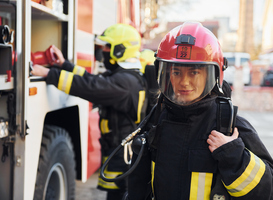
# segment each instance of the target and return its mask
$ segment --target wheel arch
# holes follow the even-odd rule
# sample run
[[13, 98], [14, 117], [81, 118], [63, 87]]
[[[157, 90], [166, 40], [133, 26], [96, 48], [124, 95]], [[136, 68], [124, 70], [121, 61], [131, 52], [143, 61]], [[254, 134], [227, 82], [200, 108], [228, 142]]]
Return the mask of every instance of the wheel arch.
[[49, 112], [46, 114], [44, 124], [53, 125], [64, 128], [69, 134], [71, 141], [73, 144], [75, 156], [76, 168], [76, 178], [77, 180], [81, 180], [82, 172], [81, 174], [82, 166], [82, 158], [81, 160], [82, 155], [81, 150], [80, 129], [79, 109], [78, 106], [73, 106], [71, 107], [67, 107], [62, 109], [56, 110]]

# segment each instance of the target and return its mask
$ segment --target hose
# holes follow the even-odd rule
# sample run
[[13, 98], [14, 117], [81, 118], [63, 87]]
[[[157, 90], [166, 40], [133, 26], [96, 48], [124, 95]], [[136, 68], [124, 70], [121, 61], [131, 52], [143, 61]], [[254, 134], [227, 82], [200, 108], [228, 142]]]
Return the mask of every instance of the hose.
[[[110, 154], [108, 158], [102, 166], [100, 171], [100, 175], [103, 180], [107, 182], [112, 182], [119, 181], [125, 178], [134, 171], [141, 159], [144, 151], [144, 147], [146, 143], [146, 138], [141, 138], [142, 142], [140, 151], [136, 160], [132, 167], [126, 172], [121, 175], [114, 178], [106, 178], [104, 174], [105, 169], [107, 166], [109, 162], [113, 157], [124, 145], [132, 140], [135, 136], [138, 133], [146, 126], [147, 122], [148, 122], [155, 111], [159, 112], [161, 108], [162, 98], [163, 100], [163, 96], [161, 93], [158, 98], [158, 101], [156, 105], [152, 108], [150, 112], [139, 124], [137, 129], [126, 137], [126, 138], [122, 140], [121, 144]], [[159, 116], [159, 114], [157, 113], [155, 114]]]
[[100, 171], [100, 175], [103, 180], [109, 182], [114, 182], [119, 181], [123, 179], [133, 172], [137, 166], [141, 159], [144, 151], [144, 147], [146, 143], [146, 139], [144, 138], [142, 138], [142, 143], [140, 151], [138, 156], [135, 162], [131, 168], [128, 171], [121, 175], [110, 179], [105, 177], [104, 172], [105, 169], [112, 157], [122, 148], [122, 144], [119, 145], [110, 155], [103, 165]]

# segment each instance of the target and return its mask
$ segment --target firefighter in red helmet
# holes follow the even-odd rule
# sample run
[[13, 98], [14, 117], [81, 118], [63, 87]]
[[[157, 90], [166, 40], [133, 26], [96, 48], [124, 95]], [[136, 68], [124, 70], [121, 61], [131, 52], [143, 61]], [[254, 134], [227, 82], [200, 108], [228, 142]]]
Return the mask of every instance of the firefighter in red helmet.
[[[222, 53], [220, 45], [216, 37], [199, 22], [186, 22], [172, 30], [162, 39], [157, 51], [155, 65], [159, 68], [158, 79], [160, 91], [156, 108], [149, 121], [145, 127], [141, 136], [147, 138], [146, 150], [136, 168], [129, 176], [128, 193], [123, 199], [136, 200], [183, 200], [238, 199], [242, 200], [257, 199], [267, 199], [273, 200], [273, 160], [259, 138], [255, 130], [247, 120], [237, 115], [237, 107], [232, 105], [230, 98], [231, 91], [228, 85], [223, 79], [223, 72], [227, 66], [227, 62]], [[138, 149], [134, 147], [133, 163], [138, 161]]]

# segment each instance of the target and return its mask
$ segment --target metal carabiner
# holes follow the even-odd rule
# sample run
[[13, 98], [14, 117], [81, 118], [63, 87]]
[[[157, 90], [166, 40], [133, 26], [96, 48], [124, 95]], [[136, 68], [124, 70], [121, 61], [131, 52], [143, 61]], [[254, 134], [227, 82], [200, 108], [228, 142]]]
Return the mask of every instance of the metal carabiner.
[[[132, 158], [133, 154], [132, 147], [131, 148], [132, 142], [131, 140], [130, 142], [129, 142], [124, 145], [124, 162], [128, 165], [132, 164], [131, 163]], [[128, 158], [128, 154], [129, 156], [129, 161]]]

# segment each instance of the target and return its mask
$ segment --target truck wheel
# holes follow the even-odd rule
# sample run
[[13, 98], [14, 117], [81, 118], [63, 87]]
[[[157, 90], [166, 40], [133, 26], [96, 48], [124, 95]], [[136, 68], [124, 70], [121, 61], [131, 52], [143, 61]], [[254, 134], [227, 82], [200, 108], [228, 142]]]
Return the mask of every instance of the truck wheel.
[[74, 155], [72, 143], [68, 133], [65, 129], [55, 126], [49, 125], [45, 125], [43, 132], [43, 135], [41, 147], [40, 156], [37, 174], [34, 197], [35, 200], [75, 200], [75, 180], [76, 176]]

